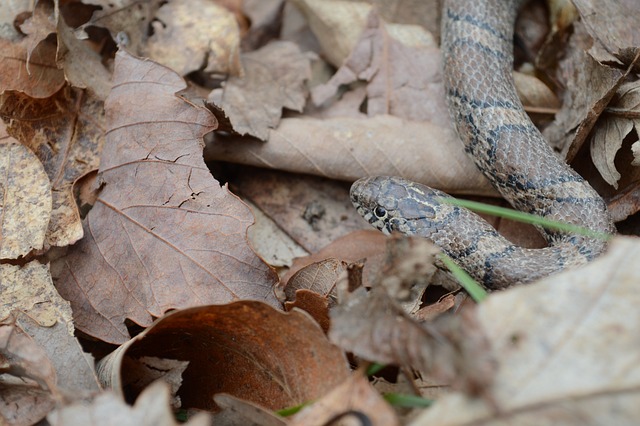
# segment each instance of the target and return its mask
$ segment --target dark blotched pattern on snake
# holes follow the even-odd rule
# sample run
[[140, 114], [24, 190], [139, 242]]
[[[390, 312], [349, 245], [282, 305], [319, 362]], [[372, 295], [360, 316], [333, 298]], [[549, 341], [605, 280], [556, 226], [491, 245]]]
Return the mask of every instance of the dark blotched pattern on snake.
[[[478, 167], [499, 191], [515, 208], [553, 220], [581, 226], [598, 232], [613, 233], [614, 228], [604, 202], [594, 189], [553, 152], [526, 114], [515, 90], [512, 77], [513, 57], [513, 29], [518, 8], [522, 2], [518, 0], [447, 0], [444, 6], [442, 32], [443, 74], [446, 95], [451, 115], [466, 150]], [[489, 289], [496, 289], [541, 278], [573, 265], [583, 264], [602, 252], [607, 244], [599, 239], [553, 231], [542, 231], [549, 244], [545, 249], [527, 249], [515, 246], [502, 237], [487, 223], [476, 215], [462, 208], [438, 202], [438, 197], [449, 197], [442, 192], [397, 177], [375, 177], [358, 180], [351, 188], [351, 199], [361, 215], [376, 227], [386, 232], [398, 231], [407, 235], [418, 235], [430, 239]]]

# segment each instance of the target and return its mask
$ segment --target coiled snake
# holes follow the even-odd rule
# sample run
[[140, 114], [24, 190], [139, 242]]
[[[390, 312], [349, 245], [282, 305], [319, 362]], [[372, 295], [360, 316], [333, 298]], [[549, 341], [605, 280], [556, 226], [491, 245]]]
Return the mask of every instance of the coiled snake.
[[[466, 151], [499, 192], [517, 209], [553, 220], [581, 226], [598, 232], [613, 233], [614, 228], [604, 202], [594, 189], [556, 155], [526, 114], [515, 90], [512, 76], [513, 58], [513, 28], [521, 0], [447, 0], [444, 7], [442, 30], [443, 76], [449, 110]], [[465, 209], [438, 201], [447, 194], [394, 176], [359, 179], [351, 188], [351, 199], [360, 214], [372, 224], [386, 233], [397, 231], [409, 235], [418, 235], [430, 239], [488, 289], [497, 289], [519, 283], [525, 283], [592, 259], [604, 250], [606, 243], [600, 239], [569, 234], [564, 232], [541, 230], [549, 245], [541, 249], [528, 249], [515, 246], [502, 237], [484, 220]]]

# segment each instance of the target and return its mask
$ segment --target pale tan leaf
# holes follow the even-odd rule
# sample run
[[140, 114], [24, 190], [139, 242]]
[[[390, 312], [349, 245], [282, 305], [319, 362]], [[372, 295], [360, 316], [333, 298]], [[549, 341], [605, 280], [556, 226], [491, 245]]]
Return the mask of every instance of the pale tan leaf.
[[178, 423], [175, 419], [169, 403], [170, 396], [168, 386], [164, 383], [158, 381], [146, 389], [136, 401], [133, 407], [130, 406], [119, 397], [110, 392], [104, 393], [95, 398], [91, 404], [81, 403], [70, 404], [54, 411], [47, 416], [48, 422], [54, 426], [175, 426], [181, 424], [188, 426], [206, 426], [210, 424], [209, 416], [203, 413], [196, 415], [186, 423]]
[[73, 334], [72, 313], [68, 302], [61, 298], [53, 285], [49, 272], [49, 267], [33, 260], [22, 267], [6, 264], [0, 265], [0, 321], [4, 321], [12, 314], [20, 312], [26, 315], [42, 326], [52, 326], [59, 320], [63, 320], [68, 326], [68, 334]]
[[31, 250], [43, 248], [47, 228], [50, 219], [52, 206], [51, 185], [43, 167], [39, 160], [30, 150], [8, 135], [4, 122], [0, 121], [0, 191], [1, 195], [0, 208], [1, 226], [0, 239], [0, 259], [14, 259], [28, 254]]
[[239, 53], [240, 33], [234, 14], [222, 6], [207, 0], [181, 0], [163, 4], [157, 12], [152, 23], [153, 32], [144, 46], [144, 55], [172, 69], [182, 75], [205, 68], [206, 72], [237, 76], [242, 75]]
[[350, 377], [322, 398], [298, 413], [291, 420], [288, 426], [294, 426], [336, 424], [343, 424], [352, 421], [356, 424], [365, 424], [373, 426], [396, 426], [400, 424], [398, 417], [393, 409], [371, 385], [366, 377], [357, 371]]
[[498, 364], [492, 387], [484, 388], [483, 399], [457, 393], [441, 398], [412, 425], [444, 424], [455, 425], [480, 423], [490, 425], [507, 424], [566, 425], [601, 424], [634, 424], [640, 416], [640, 369], [636, 368], [640, 342], [637, 331], [640, 320], [640, 294], [637, 290], [637, 283], [640, 279], [640, 270], [634, 266], [640, 253], [640, 244], [636, 239], [618, 238], [613, 240], [607, 253], [583, 268], [568, 271], [532, 284], [493, 294], [480, 305], [475, 313], [467, 318], [490, 342], [490, 351]]
[[449, 193], [485, 195], [495, 195], [495, 191], [468, 157], [453, 130], [430, 123], [406, 121], [392, 116], [381, 115], [369, 118], [336, 118], [321, 120], [310, 118], [291, 118], [283, 119], [277, 129], [270, 131], [267, 143], [253, 140], [240, 140], [233, 138], [218, 138], [207, 146], [205, 156], [207, 160], [215, 159], [295, 172], [312, 174], [342, 180], [353, 181], [364, 176], [381, 175], [396, 175], [437, 188]]

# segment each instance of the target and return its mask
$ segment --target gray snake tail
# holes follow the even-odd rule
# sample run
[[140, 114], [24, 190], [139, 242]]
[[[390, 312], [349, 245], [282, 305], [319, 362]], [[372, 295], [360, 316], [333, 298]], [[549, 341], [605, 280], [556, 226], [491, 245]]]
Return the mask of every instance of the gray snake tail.
[[[603, 200], [592, 187], [553, 152], [526, 114], [515, 90], [512, 77], [513, 57], [513, 29], [520, 0], [447, 0], [444, 7], [442, 29], [443, 77], [449, 110], [466, 151], [493, 185], [516, 209], [541, 216], [553, 221], [569, 223], [601, 233], [614, 233], [614, 227]], [[497, 289], [538, 279], [569, 267], [590, 261], [605, 249], [607, 243], [595, 238], [573, 235], [558, 231], [541, 231], [550, 246], [542, 249], [527, 249], [515, 246], [503, 238], [487, 223], [476, 215], [462, 208], [439, 202], [447, 194], [394, 176], [359, 179], [351, 188], [351, 199], [360, 214], [372, 224], [387, 233], [395, 231], [429, 238], [489, 289]]]

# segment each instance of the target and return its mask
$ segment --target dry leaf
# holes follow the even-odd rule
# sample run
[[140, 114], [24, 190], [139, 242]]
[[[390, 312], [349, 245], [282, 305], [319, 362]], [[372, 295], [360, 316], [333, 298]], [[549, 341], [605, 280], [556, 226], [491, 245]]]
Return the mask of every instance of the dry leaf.
[[234, 14], [223, 7], [208, 0], [175, 0], [161, 6], [152, 22], [152, 34], [144, 47], [144, 55], [168, 67], [182, 75], [205, 68], [206, 72], [237, 76], [242, 74], [239, 54], [240, 33]]
[[64, 19], [59, 19], [57, 28], [58, 42], [58, 46], [57, 61], [64, 71], [65, 76], [68, 82], [74, 87], [87, 89], [101, 101], [105, 100], [111, 88], [111, 76], [109, 71], [103, 66], [101, 57], [84, 40], [79, 40], [74, 32], [64, 21]]
[[618, 86], [626, 75], [618, 70], [601, 65], [584, 52], [584, 47], [590, 41], [584, 31], [584, 27], [576, 22], [574, 31], [566, 48], [568, 52], [564, 60], [560, 62], [559, 67], [560, 79], [566, 87], [562, 101], [562, 107], [556, 115], [555, 121], [544, 130], [545, 139], [554, 147], [562, 151], [562, 155], [572, 160], [592, 129], [597, 119], [613, 96]]
[[637, 30], [637, 21], [640, 14], [640, 5], [634, 0], [625, 0], [608, 2], [606, 7], [602, 7], [600, 2], [592, 0], [575, 0], [574, 3], [589, 33], [593, 37], [595, 42], [589, 51], [594, 58], [600, 62], [618, 61], [627, 64], [632, 61], [640, 46], [640, 34]]
[[32, 15], [22, 26], [22, 30], [28, 35], [21, 37], [16, 37], [12, 40], [0, 38], [0, 94], [6, 91], [11, 90], [22, 92], [34, 98], [45, 98], [51, 96], [61, 88], [65, 81], [63, 71], [56, 67], [56, 44], [46, 37], [55, 30], [55, 25], [52, 21], [53, 17], [53, 11], [49, 6], [49, 2], [39, 2]]
[[73, 194], [73, 185], [77, 179], [98, 167], [100, 153], [104, 139], [104, 104], [85, 91], [67, 87], [48, 99], [33, 99], [19, 93], [5, 94], [0, 100], [0, 112], [11, 120], [8, 130], [15, 137], [34, 151], [44, 166], [51, 183], [52, 211], [48, 226], [46, 241], [50, 246], [64, 246], [72, 244], [82, 238], [83, 232], [79, 214]]
[[[640, 245], [635, 238], [615, 238], [606, 254], [583, 268], [565, 272], [532, 284], [493, 294], [480, 305], [475, 313], [467, 317], [467, 321], [490, 341], [490, 351], [498, 362], [492, 385], [480, 399], [457, 393], [441, 398], [412, 425], [447, 424], [534, 424], [539, 425], [634, 424], [640, 416], [640, 369], [635, 367], [640, 342], [637, 331], [640, 320], [640, 294], [636, 289], [640, 271], [633, 266], [640, 253]], [[482, 356], [483, 352], [475, 352], [475, 356]]]
[[64, 397], [66, 401], [86, 400], [98, 393], [101, 389], [96, 375], [94, 360], [92, 356], [84, 352], [78, 340], [68, 330], [74, 328], [70, 320], [59, 318], [55, 324], [49, 327], [45, 327], [35, 322], [29, 313], [17, 315], [16, 325], [28, 335], [36, 343], [40, 346], [47, 356], [56, 373], [56, 386], [58, 390]]
[[233, 188], [237, 188], [239, 192], [257, 206], [307, 252], [317, 251], [335, 239], [354, 229], [369, 228], [353, 208], [348, 196], [349, 184], [311, 176], [293, 175], [276, 171], [251, 168], [242, 168], [230, 181]]
[[340, 87], [358, 80], [367, 81], [367, 112], [369, 116], [387, 114], [415, 121], [429, 121], [444, 127], [450, 127], [450, 119], [445, 102], [441, 70], [441, 57], [439, 49], [432, 46], [416, 46], [404, 44], [396, 40], [388, 33], [384, 24], [373, 11], [368, 18], [366, 27], [352, 52], [328, 83], [314, 88], [312, 92], [312, 99], [316, 105], [322, 104], [337, 93]]
[[223, 88], [213, 90], [209, 96], [208, 101], [223, 109], [230, 120], [234, 131], [242, 135], [250, 135], [265, 140], [269, 137], [269, 130], [276, 127], [279, 123], [283, 108], [301, 111], [305, 104], [306, 92], [305, 81], [311, 77], [310, 61], [308, 56], [302, 53], [295, 44], [288, 42], [273, 42], [258, 50], [240, 55], [244, 73], [243, 77], [231, 77], [225, 83]]
[[132, 52], [139, 54], [143, 53], [144, 47], [148, 40], [150, 26], [163, 0], [149, 0], [145, 1], [131, 0], [83, 0], [84, 5], [94, 5], [99, 7], [94, 11], [90, 20], [79, 28], [80, 33], [88, 27], [93, 26], [105, 28], [110, 32], [112, 38]]
[[27, 13], [30, 13], [33, 8], [33, 2], [30, 0], [10, 0], [0, 3], [0, 38], [13, 41], [16, 41], [21, 38], [21, 35], [17, 28], [14, 26], [14, 22], [18, 16], [22, 16]]
[[18, 328], [12, 325], [2, 324], [0, 328], [0, 358], [2, 362], [0, 381], [1, 396], [0, 401], [0, 421], [4, 424], [35, 424], [49, 412], [60, 399], [56, 385], [56, 373], [44, 350], [28, 336]]
[[140, 396], [133, 407], [129, 406], [117, 396], [112, 393], [104, 393], [99, 396], [89, 405], [85, 403], [75, 403], [56, 410], [47, 416], [48, 422], [54, 426], [175, 426], [181, 424], [188, 426], [208, 426], [210, 422], [208, 415], [203, 413], [196, 416], [185, 423], [178, 423], [175, 419], [169, 404], [169, 390], [167, 385], [159, 381], [147, 388]]
[[31, 250], [38, 250], [43, 248], [47, 228], [50, 219], [52, 206], [51, 195], [51, 185], [43, 167], [36, 156], [29, 149], [7, 134], [7, 130], [4, 123], [0, 119], [0, 186], [2, 197], [0, 204], [0, 259], [16, 259], [22, 256], [26, 256]]
[[285, 419], [273, 413], [272, 411], [251, 402], [236, 398], [231, 395], [221, 393], [214, 396], [214, 402], [220, 407], [221, 411], [213, 415], [212, 424], [218, 426], [242, 426], [249, 425], [272, 426], [285, 426], [288, 424]]
[[365, 26], [367, 17], [371, 10], [371, 6], [365, 3], [334, 0], [291, 0], [305, 15], [313, 32], [319, 41], [323, 55], [329, 63], [336, 67], [340, 67], [345, 59], [351, 52]]
[[[607, 114], [602, 117], [593, 132], [590, 151], [593, 162], [605, 181], [617, 189], [621, 175], [617, 170], [615, 164], [615, 157], [622, 145], [623, 141], [634, 128], [639, 135], [640, 127], [640, 119], [627, 118], [640, 112], [640, 86], [637, 81], [621, 85], [609, 107], [612, 112], [620, 113], [620, 115], [614, 114]], [[632, 163], [631, 165], [638, 166]]]
[[150, 325], [154, 316], [161, 316], [167, 309], [244, 299], [264, 300], [278, 306], [271, 288], [276, 281], [275, 273], [253, 253], [246, 240], [246, 229], [253, 222], [249, 209], [214, 180], [202, 159], [202, 135], [215, 127], [215, 120], [207, 110], [189, 103], [175, 94], [186, 86], [179, 76], [168, 69], [150, 61], [142, 61], [120, 51], [116, 59], [114, 87], [105, 105], [107, 113], [107, 141], [101, 160], [100, 179], [104, 187], [85, 222], [85, 238], [73, 247], [68, 256], [58, 260], [53, 269], [58, 290], [72, 305], [77, 328], [103, 340], [115, 343], [127, 341], [129, 334], [123, 322], [128, 318], [143, 326]]
[[100, 362], [98, 368], [105, 385], [114, 387], [117, 392], [125, 392], [119, 379], [130, 376], [128, 359], [138, 359], [145, 356], [189, 361], [179, 393], [184, 407], [218, 411], [212, 396], [218, 393], [227, 393], [242, 398], [273, 410], [293, 406], [316, 399], [343, 381], [348, 375], [346, 360], [342, 352], [328, 342], [321, 329], [307, 316], [301, 312], [282, 313], [260, 302], [243, 301], [225, 305], [204, 306], [171, 312]]
[[310, 406], [305, 408], [291, 419], [289, 426], [320, 425], [342, 424], [352, 419], [362, 425], [381, 426], [396, 426], [400, 423], [394, 410], [371, 385], [368, 380], [363, 374], [356, 372], [340, 385], [336, 387], [328, 394]]
[[6, 321], [12, 314], [23, 313], [42, 326], [49, 327], [54, 325], [57, 321], [62, 320], [69, 325], [68, 333], [73, 336], [72, 314], [69, 303], [61, 298], [54, 287], [49, 272], [49, 267], [33, 260], [22, 267], [5, 264], [0, 265], [0, 307], [0, 321]]
[[207, 145], [206, 160], [219, 160], [302, 173], [307, 173], [340, 180], [353, 181], [364, 176], [383, 175], [396, 175], [455, 194], [496, 195], [495, 191], [466, 154], [454, 131], [428, 122], [415, 122], [403, 120], [396, 117], [383, 115], [369, 118], [336, 118], [320, 120], [312, 118], [288, 118], [281, 120], [278, 128], [270, 131], [268, 142], [233, 138], [218, 138]]

